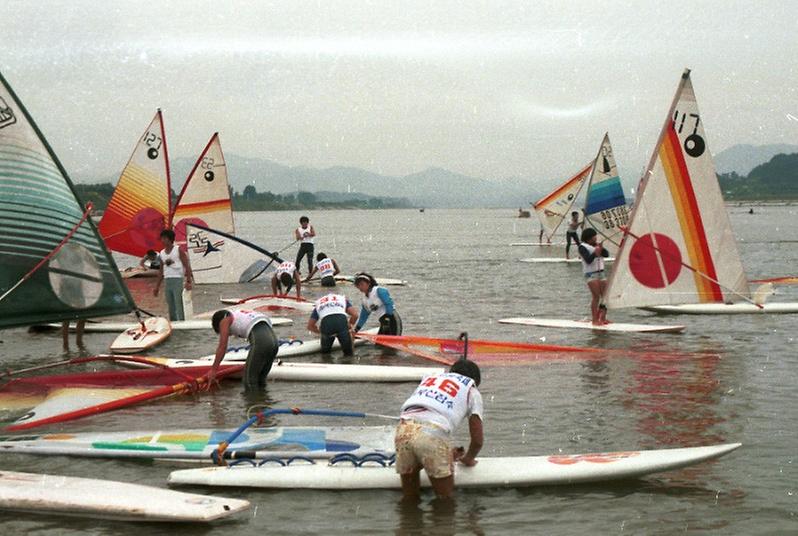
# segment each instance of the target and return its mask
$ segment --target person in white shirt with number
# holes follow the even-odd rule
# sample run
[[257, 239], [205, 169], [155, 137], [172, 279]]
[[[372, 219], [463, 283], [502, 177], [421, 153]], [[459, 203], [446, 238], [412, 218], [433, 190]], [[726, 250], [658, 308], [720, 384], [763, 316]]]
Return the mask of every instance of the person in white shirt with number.
[[329, 353], [335, 339], [337, 339], [345, 356], [353, 356], [352, 327], [357, 319], [358, 311], [345, 296], [331, 293], [316, 301], [307, 326], [308, 330], [321, 335], [321, 353]]
[[243, 375], [243, 383], [246, 390], [261, 389], [265, 386], [266, 379], [279, 349], [279, 342], [273, 331], [270, 318], [263, 313], [247, 310], [221, 310], [214, 313], [212, 320], [212, 326], [219, 338], [214, 362], [208, 374], [208, 385], [212, 384], [215, 379], [218, 368], [227, 351], [229, 336], [234, 335], [248, 341], [250, 346]]
[[286, 296], [294, 285], [296, 286], [296, 298], [301, 300], [301, 277], [295, 263], [290, 261], [285, 261], [279, 264], [275, 273], [271, 279], [271, 286], [273, 294], [281, 297]]
[[[482, 397], [478, 389], [481, 379], [479, 367], [472, 361], [462, 358], [452, 365], [449, 372], [426, 377], [401, 407], [400, 421], [395, 434], [396, 470], [400, 475], [404, 499], [417, 501], [420, 496], [420, 470], [424, 469], [438, 498], [450, 498], [454, 492], [454, 463], [458, 462], [469, 467], [476, 465], [476, 458], [483, 445], [483, 427], [482, 423], [483, 407]], [[451, 437], [455, 430], [467, 419], [469, 428], [470, 443], [467, 451], [461, 447], [452, 449]]]
[[324, 253], [320, 252], [316, 257], [317, 261], [315, 266], [304, 281], [307, 282], [318, 272], [319, 274], [321, 285], [325, 287], [336, 287], [335, 275], [339, 275], [340, 271], [339, 267], [334, 259], [330, 258]]

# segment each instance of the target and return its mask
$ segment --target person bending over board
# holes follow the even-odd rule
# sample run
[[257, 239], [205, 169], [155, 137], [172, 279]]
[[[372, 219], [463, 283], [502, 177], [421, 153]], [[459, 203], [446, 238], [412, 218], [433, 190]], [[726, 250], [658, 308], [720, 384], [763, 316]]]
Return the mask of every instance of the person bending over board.
[[299, 221], [300, 225], [295, 231], [294, 235], [296, 240], [301, 242], [295, 262], [298, 269], [300, 268], [302, 258], [306, 255], [309, 273], [313, 267], [314, 241], [316, 234], [314, 227], [310, 223], [308, 217], [302, 216]]
[[[418, 500], [420, 496], [420, 469], [425, 469], [437, 498], [448, 499], [454, 494], [454, 461], [469, 467], [476, 465], [476, 458], [483, 445], [483, 406], [482, 397], [478, 389], [481, 379], [480, 370], [476, 363], [464, 358], [454, 362], [449, 372], [425, 377], [411, 396], [402, 405], [399, 424], [395, 433], [396, 471], [400, 474], [403, 493], [405, 500]], [[451, 441], [452, 435], [467, 418], [469, 427], [470, 443], [467, 451], [462, 448], [452, 448]]]
[[286, 296], [294, 285], [296, 286], [296, 298], [301, 300], [301, 277], [295, 263], [289, 261], [285, 261], [280, 264], [271, 279], [271, 286], [273, 294], [281, 297]]
[[157, 253], [153, 250], [148, 250], [143, 258], [139, 261], [139, 267], [146, 269], [159, 270], [161, 263]]
[[321, 352], [326, 354], [331, 352], [333, 342], [337, 338], [345, 356], [353, 356], [353, 341], [351, 329], [357, 318], [357, 310], [345, 296], [331, 293], [316, 301], [306, 328], [312, 332], [320, 334], [321, 340]]
[[580, 240], [578, 235], [578, 231], [580, 228], [584, 228], [584, 220], [580, 221], [579, 218], [579, 212], [573, 211], [571, 214], [571, 219], [568, 223], [568, 227], [566, 233], [566, 259], [570, 259], [569, 253], [572, 239], [577, 247], [580, 245]]
[[165, 297], [168, 305], [170, 321], [180, 321], [185, 320], [182, 293], [183, 289], [192, 290], [193, 276], [186, 252], [175, 245], [175, 232], [169, 229], [161, 231], [160, 238], [164, 248], [158, 255], [161, 263], [153, 295], [157, 296], [162, 282], [164, 282], [165, 290]]
[[320, 252], [316, 257], [317, 261], [315, 266], [304, 281], [307, 282], [318, 272], [321, 280], [321, 285], [325, 287], [336, 287], [335, 275], [339, 275], [340, 271], [339, 267], [334, 259], [330, 258], [324, 253]]
[[215, 381], [218, 368], [227, 351], [230, 334], [248, 340], [250, 347], [247, 357], [242, 381], [246, 390], [261, 389], [265, 386], [267, 376], [271, 369], [279, 348], [279, 342], [273, 331], [270, 318], [266, 315], [259, 312], [246, 310], [220, 310], [215, 312], [212, 318], [212, 328], [219, 335], [219, 339], [214, 362], [207, 376], [209, 387]]
[[608, 257], [609, 253], [598, 240], [597, 231], [591, 227], [582, 231], [581, 242], [578, 248], [582, 263], [584, 275], [592, 296], [591, 307], [592, 321], [593, 325], [602, 325], [610, 323], [606, 320], [606, 306], [602, 303], [607, 283], [604, 268], [604, 258]]
[[372, 276], [362, 271], [355, 275], [354, 284], [364, 295], [361, 308], [355, 329], [356, 332], [363, 328], [371, 313], [378, 316], [380, 325], [379, 334], [384, 335], [402, 335], [402, 321], [394, 307], [394, 303], [387, 289], [380, 287]]

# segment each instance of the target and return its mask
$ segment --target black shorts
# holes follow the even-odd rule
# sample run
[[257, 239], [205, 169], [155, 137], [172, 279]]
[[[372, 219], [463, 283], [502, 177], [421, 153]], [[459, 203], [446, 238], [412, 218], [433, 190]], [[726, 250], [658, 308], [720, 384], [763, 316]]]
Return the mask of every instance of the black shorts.
[[379, 319], [380, 328], [378, 334], [383, 335], [402, 335], [402, 322], [401, 318], [395, 310], [393, 315], [382, 315]]
[[348, 316], [345, 314], [332, 314], [322, 319], [319, 327], [321, 336], [321, 353], [330, 353], [332, 348], [333, 343], [337, 338], [345, 356], [353, 356], [353, 341], [349, 329]]
[[336, 285], [336, 281], [334, 277], [335, 276], [324, 276], [326, 277], [322, 277], [320, 282], [322, 286], [327, 287], [335, 287]]
[[262, 388], [265, 384], [267, 376], [271, 369], [279, 348], [279, 343], [271, 327], [265, 322], [261, 322], [253, 326], [248, 338], [250, 347], [246, 362], [243, 378], [243, 382], [246, 389], [251, 389]]

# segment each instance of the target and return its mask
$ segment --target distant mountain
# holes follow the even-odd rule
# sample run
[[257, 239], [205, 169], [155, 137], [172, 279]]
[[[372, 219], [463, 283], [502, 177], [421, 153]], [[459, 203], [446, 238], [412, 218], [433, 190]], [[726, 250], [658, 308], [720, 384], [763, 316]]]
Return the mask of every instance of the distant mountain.
[[719, 175], [721, 188], [726, 199], [798, 199], [798, 154], [778, 154], [766, 163], [755, 167], [746, 177], [733, 173]]
[[720, 175], [733, 172], [739, 175], [747, 175], [756, 167], [769, 161], [778, 154], [785, 154], [798, 153], [798, 145], [778, 144], [762, 145], [758, 146], [752, 145], [743, 144], [732, 146], [714, 156], [717, 171]]
[[[467, 208], [472, 207], [527, 207], [530, 201], [540, 196], [532, 181], [515, 178], [490, 180], [471, 177], [438, 168], [429, 168], [420, 172], [404, 176], [387, 176], [352, 167], [333, 167], [325, 169], [286, 166], [264, 159], [243, 157], [227, 153], [226, 158], [231, 185], [239, 193], [248, 185], [253, 185], [260, 192], [272, 191], [275, 195], [300, 191], [357, 193], [369, 196], [407, 198], [414, 206]], [[176, 190], [181, 183], [177, 179], [187, 176], [194, 162], [187, 158], [177, 158], [172, 163], [172, 173]]]

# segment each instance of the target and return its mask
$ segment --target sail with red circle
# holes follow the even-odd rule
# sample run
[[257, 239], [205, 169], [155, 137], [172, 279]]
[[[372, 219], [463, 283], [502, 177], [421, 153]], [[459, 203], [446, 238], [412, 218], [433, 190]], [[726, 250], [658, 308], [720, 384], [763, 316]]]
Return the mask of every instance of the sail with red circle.
[[741, 262], [732, 228], [725, 207], [688, 70], [685, 70], [650, 163], [641, 181], [635, 205], [609, 281], [606, 295], [608, 307], [640, 307], [671, 304], [723, 302], [735, 301], [750, 297], [747, 279]]
[[159, 238], [161, 231], [170, 225], [171, 192], [168, 154], [161, 110], [159, 109], [149, 126], [139, 140], [130, 158], [121, 175], [118, 183], [99, 224], [99, 230], [107, 246], [110, 250], [141, 257], [150, 249], [158, 251], [162, 248]]
[[186, 224], [194, 224], [218, 230], [230, 234], [235, 233], [227, 171], [218, 133], [214, 133], [195, 164], [185, 183], [179, 196], [172, 215], [172, 223], [178, 244], [186, 245]]

